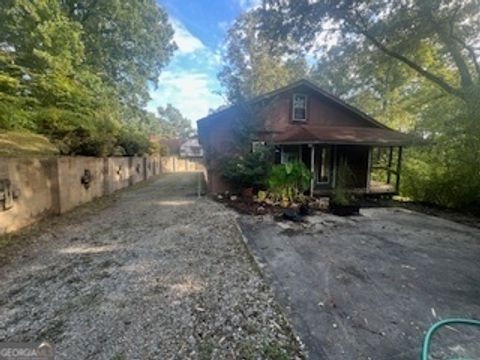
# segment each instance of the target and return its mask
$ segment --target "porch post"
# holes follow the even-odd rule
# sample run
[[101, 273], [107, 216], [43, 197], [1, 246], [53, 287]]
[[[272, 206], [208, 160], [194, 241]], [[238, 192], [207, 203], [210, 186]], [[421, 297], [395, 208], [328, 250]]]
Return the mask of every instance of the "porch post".
[[311, 161], [310, 168], [311, 172], [310, 191], [310, 195], [312, 198], [314, 193], [315, 177], [315, 147], [313, 144], [309, 144], [309, 146], [311, 150]]
[[388, 159], [388, 163], [387, 168], [388, 166], [387, 173], [387, 184], [390, 184], [391, 180], [391, 170], [392, 164], [393, 150], [393, 146], [390, 146], [389, 151]]
[[396, 182], [395, 191], [397, 195], [399, 193], [400, 179], [401, 166], [402, 156], [402, 149], [401, 145], [398, 149], [397, 170], [396, 168], [396, 172], [397, 171]]
[[373, 147], [369, 146], [368, 151], [368, 156], [367, 171], [366, 188], [366, 192], [369, 193], [370, 191], [371, 172], [372, 170], [372, 148]]

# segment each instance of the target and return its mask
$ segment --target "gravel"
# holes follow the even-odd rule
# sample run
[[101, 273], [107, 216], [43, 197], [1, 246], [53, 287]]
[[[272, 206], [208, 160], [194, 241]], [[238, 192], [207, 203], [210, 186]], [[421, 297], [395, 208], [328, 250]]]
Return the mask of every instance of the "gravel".
[[206, 198], [196, 198], [197, 173], [169, 175], [150, 183], [76, 210], [64, 216], [46, 222], [37, 229], [22, 235], [22, 245], [11, 254], [9, 260], [2, 265], [0, 277], [0, 341], [49, 341], [55, 345], [58, 359], [287, 359], [303, 358], [301, 351], [264, 280], [256, 269], [243, 243], [233, 212]]

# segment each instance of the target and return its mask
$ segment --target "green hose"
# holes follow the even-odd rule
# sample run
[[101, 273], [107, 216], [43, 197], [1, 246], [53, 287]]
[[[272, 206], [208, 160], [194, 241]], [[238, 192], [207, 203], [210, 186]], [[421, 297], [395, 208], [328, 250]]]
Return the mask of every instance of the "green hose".
[[457, 325], [459, 324], [476, 326], [480, 327], [480, 321], [476, 320], [456, 318], [451, 318], [453, 319], [448, 319], [442, 320], [432, 325], [428, 330], [424, 338], [422, 348], [421, 356], [421, 360], [428, 360], [431, 341], [433, 334], [439, 329], [444, 326], [451, 325]]

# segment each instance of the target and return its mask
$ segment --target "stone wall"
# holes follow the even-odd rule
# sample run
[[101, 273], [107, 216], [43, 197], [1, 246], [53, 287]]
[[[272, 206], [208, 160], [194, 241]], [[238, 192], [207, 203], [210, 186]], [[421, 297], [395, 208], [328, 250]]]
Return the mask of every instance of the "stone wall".
[[64, 213], [79, 205], [150, 178], [161, 173], [161, 157], [116, 157], [104, 158], [82, 157], [56, 157], [54, 158], [37, 158], [33, 159], [13, 158], [0, 158], [0, 235], [14, 231], [33, 223], [48, 215]]

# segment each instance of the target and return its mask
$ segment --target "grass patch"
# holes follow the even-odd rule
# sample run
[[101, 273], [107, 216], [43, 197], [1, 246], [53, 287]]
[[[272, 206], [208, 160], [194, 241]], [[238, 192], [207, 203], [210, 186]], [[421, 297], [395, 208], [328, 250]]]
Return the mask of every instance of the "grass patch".
[[39, 156], [51, 156], [60, 154], [58, 148], [54, 145], [44, 136], [27, 132], [13, 131], [8, 131], [0, 130], [0, 157], [16, 157]]

